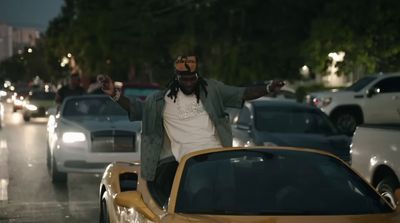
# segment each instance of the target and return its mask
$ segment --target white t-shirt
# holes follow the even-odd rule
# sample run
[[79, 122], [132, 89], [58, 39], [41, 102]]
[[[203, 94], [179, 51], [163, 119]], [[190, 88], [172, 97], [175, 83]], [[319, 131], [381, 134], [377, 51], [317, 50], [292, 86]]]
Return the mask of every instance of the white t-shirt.
[[203, 106], [200, 100], [198, 104], [195, 94], [190, 95], [186, 95], [180, 91], [177, 94], [176, 102], [165, 94], [165, 102], [164, 115], [163, 117], [165, 130], [171, 142], [171, 146], [172, 152], [178, 162], [182, 156], [189, 152], [204, 149], [222, 147], [217, 135], [213, 124]]

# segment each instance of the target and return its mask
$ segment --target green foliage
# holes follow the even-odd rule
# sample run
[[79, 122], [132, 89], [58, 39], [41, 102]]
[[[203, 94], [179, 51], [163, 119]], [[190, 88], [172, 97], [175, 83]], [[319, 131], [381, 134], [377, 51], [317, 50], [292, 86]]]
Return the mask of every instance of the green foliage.
[[343, 74], [354, 73], [398, 70], [400, 61], [400, 31], [398, 27], [400, 23], [400, 2], [393, 0], [341, 0], [331, 1], [309, 0], [277, 0], [167, 0], [163, 1], [153, 0], [142, 1], [128, 0], [99, 1], [81, 0], [65, 0], [65, 5], [60, 15], [51, 22], [46, 34], [46, 57], [50, 62], [71, 52], [84, 74], [110, 73], [115, 79], [126, 80], [129, 71], [136, 67], [137, 79], [164, 83], [170, 79], [173, 73], [173, 61], [178, 54], [194, 53], [200, 57], [200, 74], [234, 84], [276, 78], [292, 80], [301, 78], [297, 70], [306, 63], [314, 73], [324, 73], [329, 62], [327, 56], [331, 52], [346, 51], [345, 62], [337, 64]]

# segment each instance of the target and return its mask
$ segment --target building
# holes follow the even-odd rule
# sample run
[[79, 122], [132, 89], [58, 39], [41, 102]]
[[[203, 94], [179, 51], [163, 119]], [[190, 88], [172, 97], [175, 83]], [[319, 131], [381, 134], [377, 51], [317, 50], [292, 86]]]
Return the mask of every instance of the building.
[[16, 54], [21, 54], [26, 47], [35, 47], [36, 43], [40, 36], [39, 30], [35, 28], [23, 27], [13, 27], [6, 24], [0, 22], [0, 61], [8, 58]]
[[13, 38], [12, 33], [12, 27], [7, 25], [8, 24], [0, 23], [0, 61], [1, 61], [10, 57], [13, 55], [13, 51], [12, 42]]

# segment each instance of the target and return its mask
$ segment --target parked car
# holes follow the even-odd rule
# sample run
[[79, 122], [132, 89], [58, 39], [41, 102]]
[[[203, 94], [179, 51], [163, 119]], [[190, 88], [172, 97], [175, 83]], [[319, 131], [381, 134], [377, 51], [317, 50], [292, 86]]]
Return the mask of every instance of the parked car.
[[246, 102], [241, 110], [233, 117], [232, 128], [234, 146], [272, 145], [301, 147], [319, 149], [336, 155], [345, 161], [350, 162], [350, 148], [351, 138], [339, 132], [339, 131], [324, 113], [317, 108], [306, 104], [298, 103], [294, 101], [269, 99], [258, 99]]
[[125, 96], [131, 100], [136, 99], [145, 100], [146, 97], [151, 94], [159, 90], [160, 90], [160, 85], [156, 83], [129, 83], [129, 82], [123, 84], [121, 90], [121, 94]]
[[393, 205], [397, 205], [394, 194], [396, 188], [400, 187], [400, 139], [400, 125], [394, 125], [364, 124], [356, 128], [351, 145], [352, 157], [352, 167], [359, 172], [361, 176], [374, 186], [381, 195], [389, 199]]
[[238, 148], [220, 148], [196, 151], [185, 155], [179, 163], [170, 165], [170, 169], [162, 168], [156, 175], [155, 181], [147, 182], [141, 176], [139, 163], [114, 163], [109, 165], [103, 175], [99, 189], [100, 211], [100, 222], [163, 222], [186, 223], [193, 222], [201, 223], [220, 222], [245, 222], [249, 223], [270, 222], [355, 222], [363, 223], [400, 222], [399, 210], [393, 209], [386, 200], [382, 197], [362, 178], [353, 171], [347, 164], [328, 153], [315, 150], [275, 147], [242, 147]]
[[390, 74], [382, 74], [370, 75], [362, 78], [349, 87], [338, 91], [314, 92], [309, 94], [306, 99], [310, 104], [314, 104], [328, 115], [339, 129], [349, 135], [352, 135], [357, 126], [364, 123], [371, 124], [400, 123], [400, 73], [394, 73]]
[[13, 112], [17, 112], [17, 111], [22, 109], [24, 106], [24, 101], [26, 97], [28, 97], [30, 90], [28, 89], [18, 89], [18, 90], [12, 93], [11, 100], [13, 108]]
[[47, 125], [47, 163], [53, 182], [65, 182], [67, 179], [67, 173], [75, 172], [90, 173], [102, 173], [107, 165], [114, 161], [127, 161], [138, 160], [140, 153], [140, 140], [141, 122], [130, 122], [126, 111], [122, 109], [119, 105], [108, 96], [104, 95], [86, 95], [82, 96], [72, 96], [66, 98], [63, 102], [58, 113], [50, 116]]
[[24, 121], [29, 122], [32, 116], [33, 117], [46, 117], [48, 116], [47, 111], [49, 108], [56, 106], [55, 101], [55, 92], [47, 91], [31, 91], [27, 97], [24, 101], [22, 111]]

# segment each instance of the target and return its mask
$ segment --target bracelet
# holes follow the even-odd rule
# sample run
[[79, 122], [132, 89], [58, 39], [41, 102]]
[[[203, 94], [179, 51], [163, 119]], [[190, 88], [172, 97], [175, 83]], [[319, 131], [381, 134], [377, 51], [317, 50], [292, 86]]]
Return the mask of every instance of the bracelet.
[[270, 90], [271, 86], [271, 82], [269, 82], [266, 86], [266, 94], [272, 93], [271, 92], [271, 88]]

